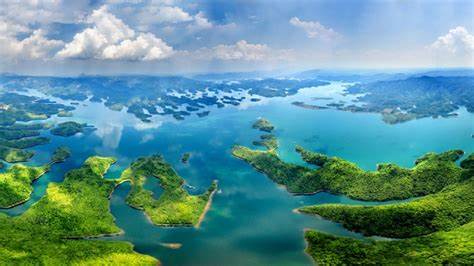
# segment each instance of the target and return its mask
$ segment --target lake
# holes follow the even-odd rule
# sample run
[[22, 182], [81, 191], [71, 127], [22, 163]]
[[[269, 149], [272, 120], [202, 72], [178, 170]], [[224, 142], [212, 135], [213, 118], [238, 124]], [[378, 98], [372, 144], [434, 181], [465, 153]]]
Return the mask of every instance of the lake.
[[[334, 234], [361, 238], [359, 234], [347, 231], [340, 225], [320, 218], [294, 213], [294, 209], [303, 205], [329, 203], [364, 204], [388, 204], [350, 200], [343, 196], [320, 193], [309, 196], [294, 196], [242, 161], [233, 157], [230, 152], [233, 145], [238, 144], [252, 147], [252, 141], [258, 139], [262, 133], [250, 127], [258, 117], [266, 117], [276, 128], [275, 132], [280, 144], [279, 153], [285, 161], [305, 164], [294, 150], [295, 145], [352, 161], [367, 170], [375, 170], [377, 163], [392, 162], [408, 167], [412, 166], [415, 159], [430, 151], [440, 152], [452, 149], [461, 149], [467, 152], [474, 152], [474, 139], [470, 136], [474, 131], [474, 115], [461, 108], [457, 117], [433, 119], [427, 118], [394, 125], [384, 124], [379, 114], [343, 112], [331, 109], [311, 110], [291, 105], [295, 101], [323, 105], [330, 102], [351, 102], [355, 96], [343, 96], [344, 83], [334, 82], [326, 86], [302, 89], [295, 95], [282, 98], [264, 98], [258, 102], [244, 101], [240, 106], [220, 108], [209, 107], [210, 116], [200, 118], [194, 115], [178, 122], [171, 117], [154, 116], [151, 123], [143, 123], [129, 113], [109, 110], [103, 104], [86, 101], [77, 107], [72, 118], [50, 118], [56, 121], [71, 120], [93, 124], [98, 128], [93, 133], [66, 138], [53, 136], [51, 143], [33, 148], [38, 153], [29, 164], [45, 163], [56, 146], [65, 145], [71, 148], [73, 156], [64, 163], [54, 165], [51, 171], [34, 183], [34, 193], [28, 202], [12, 209], [1, 211], [14, 215], [22, 213], [43, 195], [49, 182], [60, 182], [64, 173], [80, 165], [90, 155], [114, 156], [118, 159], [105, 178], [116, 178], [137, 157], [160, 153], [186, 181], [186, 189], [193, 194], [204, 192], [214, 179], [219, 180], [219, 191], [215, 195], [210, 209], [200, 228], [162, 228], [152, 225], [140, 211], [130, 208], [124, 201], [130, 187], [128, 183], [121, 184], [111, 196], [111, 210], [119, 227], [125, 231], [123, 235], [102, 239], [131, 241], [136, 251], [154, 256], [167, 265], [312, 265], [311, 259], [304, 253], [303, 229], [310, 228]], [[147, 187], [160, 194], [159, 182], [147, 182]], [[192, 152], [188, 164], [181, 163], [181, 155], [186, 152]], [[165, 243], [178, 243], [183, 245], [178, 249], [169, 249]], [[314, 97], [330, 97], [331, 99], [310, 99]]]

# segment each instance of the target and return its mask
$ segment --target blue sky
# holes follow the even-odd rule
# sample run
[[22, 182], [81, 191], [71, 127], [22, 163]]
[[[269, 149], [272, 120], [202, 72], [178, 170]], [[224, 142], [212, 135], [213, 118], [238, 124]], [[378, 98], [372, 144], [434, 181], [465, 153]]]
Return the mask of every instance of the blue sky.
[[45, 0], [0, 0], [0, 71], [7, 72], [54, 75], [138, 73], [146, 74], [231, 71], [276, 70], [300, 70], [314, 68], [365, 68], [376, 69], [430, 67], [472, 67], [474, 63], [474, 1], [415, 1], [411, 0], [345, 1], [223, 1], [135, 0], [79, 1]]

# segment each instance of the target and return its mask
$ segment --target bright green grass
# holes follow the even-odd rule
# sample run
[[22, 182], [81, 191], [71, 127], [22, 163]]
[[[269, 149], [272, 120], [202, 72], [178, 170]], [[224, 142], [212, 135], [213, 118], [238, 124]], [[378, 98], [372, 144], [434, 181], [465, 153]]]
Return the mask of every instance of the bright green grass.
[[[132, 188], [130, 193], [127, 198], [127, 203], [132, 207], [143, 210], [154, 224], [161, 225], [198, 225], [200, 218], [217, 187], [216, 181], [209, 187], [208, 191], [200, 195], [190, 195], [186, 190], [182, 188], [184, 181], [161, 156], [155, 155], [150, 157], [140, 158], [122, 173], [121, 180], [130, 180], [132, 183]], [[144, 188], [146, 178], [158, 178], [163, 189], [163, 193], [159, 197], [155, 197], [151, 191]]]
[[23, 214], [13, 218], [0, 214], [0, 264], [33, 265], [157, 265], [157, 260], [151, 257], [134, 252], [130, 243], [113, 241], [99, 241], [85, 240], [86, 237], [120, 233], [120, 229], [114, 224], [114, 219], [109, 210], [109, 197], [118, 181], [104, 179], [103, 175], [115, 160], [107, 157], [90, 157], [81, 168], [72, 170], [67, 173], [62, 183], [51, 183], [46, 191], [46, 195]]

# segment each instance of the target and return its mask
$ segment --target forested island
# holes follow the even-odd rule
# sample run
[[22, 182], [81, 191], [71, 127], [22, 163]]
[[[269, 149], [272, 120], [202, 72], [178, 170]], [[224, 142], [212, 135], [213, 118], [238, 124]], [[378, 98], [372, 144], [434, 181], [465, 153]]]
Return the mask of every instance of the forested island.
[[24, 213], [15, 217], [10, 217], [4, 214], [0, 214], [0, 264], [38, 264], [53, 265], [88, 264], [93, 265], [102, 264], [157, 265], [158, 261], [152, 257], [136, 253], [130, 243], [121, 241], [87, 240], [87, 238], [121, 233], [121, 231], [115, 224], [109, 209], [109, 197], [118, 181], [105, 179], [102, 177], [115, 159], [107, 157], [90, 157], [85, 161], [84, 165], [80, 168], [69, 171], [61, 183], [49, 183], [45, 196]]
[[470, 112], [474, 112], [474, 95], [472, 92], [474, 89], [474, 77], [470, 76], [462, 77], [442, 77], [422, 76], [397, 80], [379, 81], [374, 82], [357, 84], [348, 88], [347, 92], [353, 94], [364, 94], [357, 99], [364, 104], [361, 106], [351, 105], [338, 108], [342, 110], [358, 112], [374, 112], [382, 114], [383, 121], [390, 124], [394, 124], [425, 117], [445, 117], [454, 116], [453, 112], [459, 108], [464, 107]]
[[[320, 86], [329, 84], [328, 82], [312, 79], [299, 80], [293, 79], [275, 79], [271, 78], [259, 79], [243, 79], [236, 82], [222, 82], [202, 80], [175, 76], [120, 76], [116, 77], [96, 76], [69, 77], [65, 78], [59, 77], [37, 77], [33, 78], [26, 76], [6, 75], [0, 76], [3, 86], [8, 89], [16, 89], [21, 90], [22, 87], [32, 87], [47, 95], [67, 100], [83, 101], [89, 98], [94, 102], [104, 102], [105, 106], [113, 110], [119, 111], [126, 107], [128, 112], [134, 114], [137, 118], [145, 122], [151, 122], [150, 118], [155, 115], [169, 115], [180, 121], [195, 112], [198, 117], [206, 117], [210, 113], [205, 107], [210, 106], [222, 107], [228, 105], [238, 106], [247, 98], [251, 101], [253, 95], [265, 97], [284, 97], [295, 94], [302, 88]], [[56, 104], [57, 111], [53, 113], [67, 117], [72, 115], [73, 106], [64, 107]], [[237, 97], [233, 94], [248, 92], [250, 97], [241, 96]], [[193, 97], [197, 93], [201, 93], [201, 97]], [[43, 119], [50, 115], [46, 114]], [[31, 115], [28, 112], [25, 116]]]
[[309, 151], [299, 146], [295, 149], [304, 161], [317, 167], [312, 168], [282, 161], [279, 157], [276, 149], [255, 150], [242, 146], [234, 146], [232, 153], [235, 157], [242, 159], [280, 185], [284, 185], [290, 193], [307, 194], [325, 191], [337, 194], [342, 194], [354, 199], [377, 201], [397, 200], [415, 198], [407, 202], [376, 206], [360, 206], [337, 204], [327, 204], [302, 207], [296, 210], [301, 213], [316, 215], [341, 223], [347, 229], [362, 233], [367, 236], [379, 236], [402, 239], [393, 241], [360, 240], [335, 236], [308, 229], [305, 233], [305, 238], [308, 244], [306, 251], [318, 264], [371, 264], [375, 262], [383, 264], [444, 264], [448, 263], [463, 264], [472, 261], [474, 246], [474, 195], [474, 154], [469, 154], [459, 165], [455, 163], [465, 154], [460, 150], [453, 150], [441, 153], [428, 153], [416, 160], [413, 168], [405, 168], [389, 163], [379, 164], [376, 171], [364, 171], [356, 165], [343, 159]]
[[[183, 188], [184, 180], [175, 171], [160, 155], [154, 155], [149, 157], [139, 158], [134, 163], [122, 173], [121, 180], [127, 180], [131, 181], [132, 187], [127, 199], [127, 203], [131, 206], [138, 209], [143, 210], [152, 222], [157, 225], [168, 226], [199, 226], [210, 205], [213, 196], [217, 188], [217, 183], [215, 180], [204, 194], [196, 195], [191, 195]], [[147, 178], [158, 178], [163, 191], [160, 195], [154, 195], [153, 192], [144, 187]]]
[[403, 240], [387, 241], [366, 241], [334, 236], [311, 230], [305, 232], [305, 237], [308, 244], [307, 251], [318, 264], [370, 264], [374, 262], [382, 264], [410, 264], [414, 265], [431, 264], [471, 264], [474, 247], [474, 197], [472, 191], [474, 191], [474, 168], [472, 164], [473, 153], [467, 159], [461, 162], [461, 166], [464, 170], [463, 178], [457, 182], [448, 186], [440, 191], [409, 202], [378, 206], [365, 207], [359, 206], [348, 206], [339, 204], [323, 205], [299, 208], [301, 212], [318, 215], [341, 223], [346, 228], [360, 232], [366, 235], [374, 235], [401, 238]]
[[72, 121], [66, 121], [68, 122], [63, 122], [58, 124], [53, 128], [51, 130], [51, 134], [59, 136], [67, 137], [72, 136], [78, 133], [83, 133], [87, 130], [92, 130], [95, 128], [94, 127], [85, 123], [79, 123]]
[[21, 164], [16, 164], [12, 166], [4, 172], [0, 174], [0, 208], [11, 208], [28, 200], [33, 190], [32, 182], [40, 177], [48, 171], [49, 171], [52, 164], [62, 162], [71, 155], [68, 149], [64, 147], [60, 147], [56, 149], [51, 157], [50, 162], [44, 165], [34, 167]]

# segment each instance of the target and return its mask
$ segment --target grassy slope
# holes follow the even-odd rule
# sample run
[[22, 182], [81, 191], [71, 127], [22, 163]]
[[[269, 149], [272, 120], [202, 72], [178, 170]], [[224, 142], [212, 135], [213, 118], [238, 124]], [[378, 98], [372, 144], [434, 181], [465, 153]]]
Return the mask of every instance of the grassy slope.
[[13, 165], [11, 168], [0, 174], [0, 208], [8, 208], [23, 202], [29, 198], [33, 190], [31, 183], [49, 170], [52, 162], [53, 163], [64, 161], [70, 154], [67, 148], [61, 147], [55, 150], [51, 159], [51, 163], [45, 165], [37, 167], [33, 167], [20, 164]]
[[472, 222], [448, 232], [441, 231], [425, 236], [417, 237], [396, 241], [371, 241], [365, 242], [355, 239], [333, 236], [315, 231], [306, 231], [305, 236], [308, 245], [306, 252], [311, 255], [317, 264], [326, 265], [438, 265], [471, 265], [474, 260], [474, 222]]
[[241, 146], [235, 146], [232, 151], [233, 155], [249, 163], [258, 170], [264, 173], [277, 183], [286, 186], [291, 193], [310, 193], [325, 190], [333, 193], [344, 194], [352, 198], [364, 200], [374, 200], [381, 201], [395, 199], [403, 199], [411, 197], [425, 195], [439, 191], [446, 186], [457, 182], [462, 179], [463, 170], [454, 163], [462, 155], [462, 151], [456, 150], [439, 154], [429, 153], [416, 161], [416, 165], [412, 169], [403, 168], [393, 164], [379, 164], [377, 171], [365, 171], [353, 163], [336, 157], [328, 157], [324, 155], [307, 151], [300, 147], [296, 148], [304, 160], [319, 167], [317, 170], [282, 161], [275, 152], [254, 150]]
[[[133, 207], [144, 210], [154, 224], [165, 225], [196, 225], [198, 222], [212, 194], [217, 188], [215, 181], [210, 187], [206, 193], [199, 195], [191, 195], [182, 187], [184, 180], [165, 162], [161, 156], [154, 155], [154, 156], [139, 159], [123, 172], [122, 177], [123, 180], [131, 180], [132, 184], [132, 188], [126, 202]], [[147, 178], [154, 178], [158, 178], [163, 189], [163, 193], [157, 198], [154, 197], [152, 192], [144, 188], [144, 184]]]
[[23, 264], [66, 265], [80, 264], [84, 265], [113, 264], [140, 265], [156, 265], [157, 261], [151, 257], [135, 253], [130, 243], [111, 241], [93, 241], [81, 240], [80, 238], [105, 234], [119, 233], [120, 229], [114, 224], [113, 217], [109, 211], [109, 203], [108, 198], [118, 181], [104, 179], [103, 175], [115, 159], [102, 157], [91, 157], [85, 163], [83, 167], [68, 172], [62, 183], [51, 183], [48, 187], [46, 195], [23, 214], [17, 217], [11, 218], [5, 215], [0, 215], [0, 264]]

